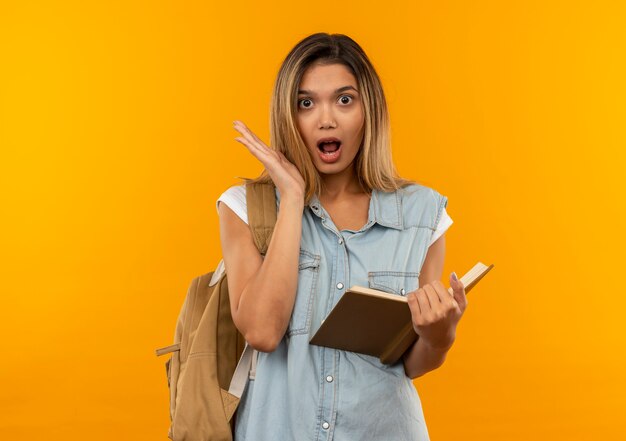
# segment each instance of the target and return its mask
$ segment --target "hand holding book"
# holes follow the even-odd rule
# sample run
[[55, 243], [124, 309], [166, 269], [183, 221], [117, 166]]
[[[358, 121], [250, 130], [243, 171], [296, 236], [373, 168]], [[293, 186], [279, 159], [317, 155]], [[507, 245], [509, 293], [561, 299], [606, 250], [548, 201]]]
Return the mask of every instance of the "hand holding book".
[[420, 333], [433, 344], [447, 344], [454, 335], [446, 335], [446, 332], [455, 332], [456, 324], [467, 306], [465, 296], [495, 265], [488, 266], [479, 262], [458, 281], [452, 280], [447, 295], [454, 300], [448, 302], [458, 310], [448, 310], [449, 318], [430, 329], [426, 322], [434, 323], [439, 321], [433, 319], [432, 307], [429, 318], [425, 321], [414, 319], [413, 308], [406, 307], [410, 297], [417, 301], [418, 310], [421, 296], [430, 305], [430, 298], [437, 301], [446, 291], [440, 281], [438, 288], [425, 289], [423, 295], [398, 295], [360, 286], [352, 286], [337, 303], [310, 340], [311, 344], [335, 348], [379, 357], [381, 363], [392, 364], [398, 361], [402, 355], [417, 339]]
[[450, 277], [450, 292], [441, 282], [437, 280], [407, 294], [407, 300], [411, 313], [413, 329], [417, 335], [431, 347], [437, 349], [447, 349], [454, 343], [456, 328], [467, 306], [467, 300], [463, 283], [456, 278], [456, 274], [452, 273]]

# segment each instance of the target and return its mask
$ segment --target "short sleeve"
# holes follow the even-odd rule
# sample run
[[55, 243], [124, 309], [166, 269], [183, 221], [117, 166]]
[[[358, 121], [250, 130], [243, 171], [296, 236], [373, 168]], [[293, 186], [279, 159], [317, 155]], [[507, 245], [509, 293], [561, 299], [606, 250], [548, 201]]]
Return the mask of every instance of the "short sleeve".
[[453, 222], [449, 215], [444, 207], [436, 229], [433, 234], [430, 242], [429, 246], [433, 244], [439, 237], [444, 234], [447, 229], [451, 226]]
[[223, 202], [242, 219], [244, 223], [248, 224], [246, 193], [245, 184], [234, 186], [227, 189], [216, 201], [216, 211], [218, 206], [219, 202]]

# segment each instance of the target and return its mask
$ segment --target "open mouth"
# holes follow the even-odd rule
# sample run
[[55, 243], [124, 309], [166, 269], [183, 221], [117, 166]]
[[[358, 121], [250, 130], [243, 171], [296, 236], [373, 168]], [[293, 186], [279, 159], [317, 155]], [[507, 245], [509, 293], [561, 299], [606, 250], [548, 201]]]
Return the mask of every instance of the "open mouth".
[[318, 144], [318, 148], [322, 153], [329, 154], [336, 152], [340, 148], [341, 144], [341, 141], [322, 141], [322, 142]]
[[320, 140], [317, 145], [319, 152], [320, 160], [329, 165], [338, 161], [341, 155], [341, 141], [338, 139], [333, 137]]

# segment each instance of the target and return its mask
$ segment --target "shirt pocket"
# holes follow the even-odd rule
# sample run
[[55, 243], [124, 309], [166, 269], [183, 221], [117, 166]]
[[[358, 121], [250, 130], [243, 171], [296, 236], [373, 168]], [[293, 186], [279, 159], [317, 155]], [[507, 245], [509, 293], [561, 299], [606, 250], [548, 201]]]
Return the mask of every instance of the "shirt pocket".
[[301, 249], [299, 257], [298, 276], [298, 282], [295, 302], [290, 321], [288, 332], [289, 337], [299, 334], [307, 334], [310, 328], [313, 302], [315, 298], [319, 277], [320, 255]]
[[383, 271], [372, 271], [368, 273], [368, 280], [370, 288], [379, 290], [403, 296], [419, 288], [419, 273], [415, 272]]

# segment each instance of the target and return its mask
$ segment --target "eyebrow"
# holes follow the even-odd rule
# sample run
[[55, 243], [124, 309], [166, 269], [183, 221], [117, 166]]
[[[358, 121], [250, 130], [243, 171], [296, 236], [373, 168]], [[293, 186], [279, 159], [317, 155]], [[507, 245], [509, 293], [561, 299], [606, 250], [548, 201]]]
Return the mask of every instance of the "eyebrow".
[[[357, 92], [358, 94], [358, 90], [354, 87], [349, 85], [348, 86], [344, 86], [336, 90], [335, 89], [335, 94], [337, 94], [347, 90], [353, 90]], [[314, 92], [307, 90], [298, 90], [298, 95], [303, 94], [315, 96], [316, 95]]]

